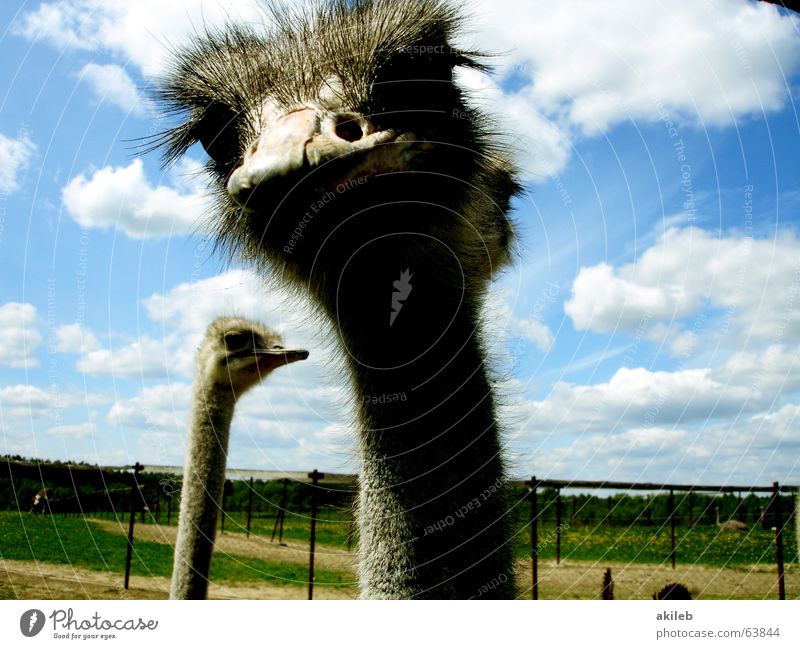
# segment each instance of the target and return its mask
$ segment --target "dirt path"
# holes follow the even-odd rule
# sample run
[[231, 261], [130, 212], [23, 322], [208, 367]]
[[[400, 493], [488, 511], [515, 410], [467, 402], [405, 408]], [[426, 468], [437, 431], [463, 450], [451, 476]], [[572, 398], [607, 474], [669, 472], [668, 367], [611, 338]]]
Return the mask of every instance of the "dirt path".
[[[718, 568], [678, 564], [675, 569], [658, 565], [613, 562], [563, 561], [558, 566], [553, 560], [539, 563], [539, 598], [544, 599], [599, 599], [603, 573], [608, 566], [612, 572], [615, 599], [650, 599], [653, 593], [672, 582], [680, 582], [688, 587], [694, 599], [777, 599], [777, 578], [775, 566], [765, 565], [737, 568]], [[787, 599], [800, 599], [800, 564], [787, 564], [785, 578]], [[517, 575], [517, 582], [522, 598], [530, 597], [531, 579], [531, 564], [529, 560], [520, 564]]]
[[[129, 590], [123, 589], [123, 574], [89, 570], [58, 564], [48, 564], [43, 562], [0, 560], [0, 599], [72, 599], [111, 600], [168, 599], [169, 578], [132, 576]], [[209, 599], [307, 599], [307, 590], [306, 586], [278, 585], [259, 583], [244, 583], [231, 586], [211, 583], [209, 590]], [[333, 588], [315, 585], [314, 594], [315, 599], [356, 599], [357, 589], [345, 587]]]
[[[307, 565], [309, 560], [309, 546], [307, 541], [287, 540], [284, 546], [270, 543], [268, 539], [251, 535], [249, 539], [242, 533], [217, 534], [215, 541], [215, 552], [263, 559], [269, 561]], [[315, 549], [315, 567], [350, 573], [355, 573], [355, 553], [346, 550], [317, 543]], [[161, 526], [157, 524], [136, 525], [134, 538], [149, 541], [167, 544], [174, 547], [177, 534], [177, 526]], [[117, 522], [97, 519], [92, 521], [106, 531], [127, 536], [127, 526]]]
[[[611, 568], [616, 599], [649, 599], [651, 594], [670, 582], [679, 581], [688, 586], [695, 599], [777, 599], [777, 589], [774, 569], [767, 566], [757, 566], [751, 569], [725, 569], [696, 566], [678, 566], [676, 570], [656, 565], [606, 562], [602, 564], [568, 561], [558, 565], [551, 561], [539, 563], [539, 594], [542, 599], [598, 599], [603, 572], [607, 566]], [[166, 599], [170, 580], [165, 577], [131, 577], [131, 590], [122, 589], [123, 574], [89, 570], [63, 565], [38, 562], [0, 560], [0, 599]], [[210, 599], [306, 599], [307, 593], [305, 586], [277, 585], [250, 582], [228, 586], [211, 584]], [[315, 599], [356, 599], [356, 588], [334, 588], [315, 586]], [[800, 599], [800, 566], [791, 564], [787, 566], [786, 583], [787, 598]], [[521, 600], [530, 597], [530, 562], [520, 562], [517, 579]]]

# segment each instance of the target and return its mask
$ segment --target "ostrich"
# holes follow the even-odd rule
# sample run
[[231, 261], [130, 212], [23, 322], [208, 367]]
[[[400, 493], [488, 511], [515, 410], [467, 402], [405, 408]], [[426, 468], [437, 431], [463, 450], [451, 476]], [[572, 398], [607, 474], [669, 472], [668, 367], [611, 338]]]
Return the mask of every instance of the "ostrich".
[[715, 506], [716, 516], [716, 524], [721, 530], [726, 531], [745, 531], [749, 529], [748, 525], [743, 522], [733, 519], [729, 520], [724, 523], [720, 523], [719, 506]]
[[165, 148], [165, 162], [175, 161], [197, 141], [204, 147], [219, 206], [208, 220], [219, 244], [235, 258], [250, 263], [268, 279], [303, 295], [331, 326], [349, 383], [358, 424], [359, 481], [358, 500], [360, 595], [364, 598], [510, 598], [514, 596], [510, 503], [499, 427], [481, 332], [480, 314], [489, 282], [512, 258], [513, 226], [507, 214], [511, 197], [519, 190], [514, 166], [490, 119], [471, 105], [453, 74], [459, 68], [485, 69], [482, 54], [455, 46], [464, 24], [459, 9], [442, 0], [321, 0], [303, 10], [268, 7], [268, 28], [230, 25], [198, 36], [192, 44], [176, 52], [157, 92], [166, 110], [181, 121], [151, 143]]
[[206, 597], [217, 520], [222, 501], [230, 428], [236, 401], [243, 393], [257, 384], [278, 367], [307, 358], [309, 352], [299, 349], [283, 349], [280, 336], [260, 324], [236, 317], [221, 317], [210, 323], [197, 354], [186, 461], [184, 470], [178, 530], [170, 595], [171, 599], [202, 599]]

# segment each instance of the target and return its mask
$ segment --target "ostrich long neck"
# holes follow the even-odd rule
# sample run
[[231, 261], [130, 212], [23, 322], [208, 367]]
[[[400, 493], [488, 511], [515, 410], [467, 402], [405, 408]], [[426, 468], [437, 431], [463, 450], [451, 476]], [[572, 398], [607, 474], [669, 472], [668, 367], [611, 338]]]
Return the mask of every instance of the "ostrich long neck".
[[[359, 572], [363, 598], [504, 598], [513, 596], [512, 554], [509, 542], [505, 478], [493, 399], [476, 326], [479, 300], [466, 286], [456, 257], [442, 249], [434, 250], [414, 235], [399, 235], [371, 241], [362, 256], [351, 257], [338, 277], [334, 316], [347, 354], [359, 402], [361, 466], [359, 505]], [[390, 325], [390, 314], [398, 292], [394, 284], [408, 268], [412, 290], [400, 290], [402, 306]], [[431, 252], [442, 253], [440, 257], [424, 257]]]
[[170, 595], [171, 599], [206, 599], [216, 526], [223, 495], [230, 428], [235, 402], [234, 396], [229, 389], [218, 390], [206, 382], [199, 371], [194, 383], [186, 464], [184, 469], [179, 522]]

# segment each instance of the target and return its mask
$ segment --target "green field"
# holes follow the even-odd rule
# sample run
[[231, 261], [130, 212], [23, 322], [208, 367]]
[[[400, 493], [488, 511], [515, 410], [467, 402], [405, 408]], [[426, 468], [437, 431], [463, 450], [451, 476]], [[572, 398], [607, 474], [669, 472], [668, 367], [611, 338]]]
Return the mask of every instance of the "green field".
[[[116, 573], [123, 573], [127, 546], [124, 536], [102, 529], [97, 523], [78, 516], [33, 516], [26, 513], [0, 512], [0, 557], [6, 559], [42, 561]], [[561, 541], [561, 559], [566, 560], [583, 560], [659, 564], [669, 561], [669, 529], [652, 526], [615, 527], [564, 524]], [[737, 567], [755, 564], [775, 565], [774, 532], [754, 527], [746, 533], [721, 532], [714, 524], [691, 528], [680, 526], [676, 529], [677, 564], [716, 567]], [[219, 553], [214, 559], [211, 578], [217, 582], [237, 583], [244, 582], [307, 583], [307, 567], [298, 563], [282, 563], [244, 556]], [[136, 540], [132, 565], [132, 575], [167, 577], [171, 574], [173, 549], [170, 544]], [[345, 548], [350, 527], [346, 513], [322, 510], [317, 530], [318, 542], [329, 546]], [[554, 525], [546, 523], [539, 528], [539, 556], [542, 560], [555, 559], [557, 545]], [[287, 516], [284, 528], [284, 538], [302, 541], [308, 540], [309, 522], [307, 517]], [[353, 583], [353, 575], [346, 571], [317, 569], [316, 583], [346, 586]], [[530, 556], [530, 539], [528, 525], [519, 524], [515, 538], [516, 554], [521, 558]], [[251, 533], [267, 538], [271, 537], [274, 521], [270, 518], [254, 518]], [[235, 514], [226, 521], [226, 537], [244, 534], [245, 517]], [[785, 561], [789, 563], [797, 561], [794, 532], [787, 528], [784, 538]]]
[[[78, 517], [32, 516], [26, 513], [0, 512], [0, 558], [27, 561], [33, 560], [72, 565], [78, 567], [120, 573], [124, 572], [127, 544], [124, 536], [102, 530], [96, 523]], [[283, 583], [307, 583], [308, 567], [299, 564], [270, 562], [251, 557], [217, 554], [212, 565], [211, 579], [216, 582], [273, 581]], [[168, 544], [136, 540], [130, 574], [144, 576], [170, 576], [172, 571], [173, 547]], [[315, 571], [315, 582], [321, 585], [350, 585], [354, 579], [351, 574], [319, 569]]]
[[[561, 559], [647, 563], [660, 563], [670, 560], [670, 531], [668, 526], [646, 525], [621, 526], [570, 524], [568, 520], [562, 524]], [[699, 525], [692, 526], [676, 525], [676, 562], [715, 567], [730, 567], [757, 564], [775, 564], [775, 532], [754, 527], [744, 533], [722, 531], [714, 525]], [[324, 509], [320, 512], [316, 535], [317, 543], [346, 548], [350, 529], [349, 516], [345, 511]], [[557, 543], [554, 521], [548, 521], [539, 526], [539, 558], [544, 559], [556, 559]], [[305, 515], [286, 515], [284, 527], [284, 538], [301, 541], [308, 540], [310, 520]], [[524, 518], [515, 527], [515, 553], [521, 558], [530, 556], [530, 529]], [[797, 562], [797, 551], [793, 526], [786, 526], [783, 537], [785, 562]], [[254, 518], [251, 522], [251, 533], [270, 539], [274, 526], [274, 518]], [[227, 515], [225, 526], [226, 533], [244, 533], [247, 514], [235, 512]], [[357, 544], [357, 534], [352, 541], [353, 550]], [[173, 516], [171, 524], [177, 523]]]

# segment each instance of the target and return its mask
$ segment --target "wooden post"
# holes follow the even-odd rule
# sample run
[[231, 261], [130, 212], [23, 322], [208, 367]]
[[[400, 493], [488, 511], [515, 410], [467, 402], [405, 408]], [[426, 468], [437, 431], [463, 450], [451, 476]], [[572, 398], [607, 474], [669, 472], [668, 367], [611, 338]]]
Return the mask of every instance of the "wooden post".
[[559, 487], [556, 492], [556, 546], [557, 564], [560, 564], [561, 544], [561, 535], [562, 513], [562, 501]]
[[144, 467], [137, 462], [132, 467], [134, 471], [130, 497], [131, 498], [128, 538], [128, 542], [125, 567], [124, 589], [129, 589], [129, 582], [133, 547], [134, 533], [135, 516], [137, 501], [139, 496], [138, 479], [138, 474]]
[[288, 479], [284, 478], [283, 481], [283, 488], [282, 495], [271, 539], [271, 543], [273, 542], [277, 527], [280, 526], [279, 545], [283, 545], [282, 540], [283, 527], [285, 514], [285, 509], [287, 504], [287, 489]]
[[316, 493], [318, 485], [318, 480], [325, 477], [323, 473], [319, 473], [315, 468], [313, 472], [308, 474], [308, 477], [312, 479], [311, 510], [310, 554], [309, 561], [308, 594], [308, 599], [313, 600], [314, 565], [315, 543], [316, 522], [317, 512], [317, 502]]
[[171, 513], [173, 496], [171, 493], [167, 495], [167, 525], [169, 526], [171, 522]]
[[531, 550], [532, 572], [532, 600], [538, 600], [538, 500], [537, 493], [538, 483], [534, 475], [528, 484], [530, 488], [529, 498], [531, 503], [530, 519], [531, 533]]
[[693, 491], [689, 491], [688, 496], [688, 527], [692, 528], [694, 524], [693, 521]]
[[783, 523], [781, 514], [780, 499], [780, 491], [778, 482], [773, 482], [772, 492], [773, 498], [773, 504], [774, 524], [776, 532], [776, 553], [778, 577], [778, 598], [785, 601], [784, 559], [782, 531], [783, 533]]
[[247, 515], [246, 536], [248, 539], [250, 534], [251, 528], [251, 523], [253, 503], [253, 478], [251, 475], [249, 482], [248, 510]]
[[675, 506], [674, 493], [672, 489], [670, 489], [669, 496], [669, 512], [670, 534], [670, 557], [672, 568], [675, 569], [675, 562], [676, 558], [675, 554]]

